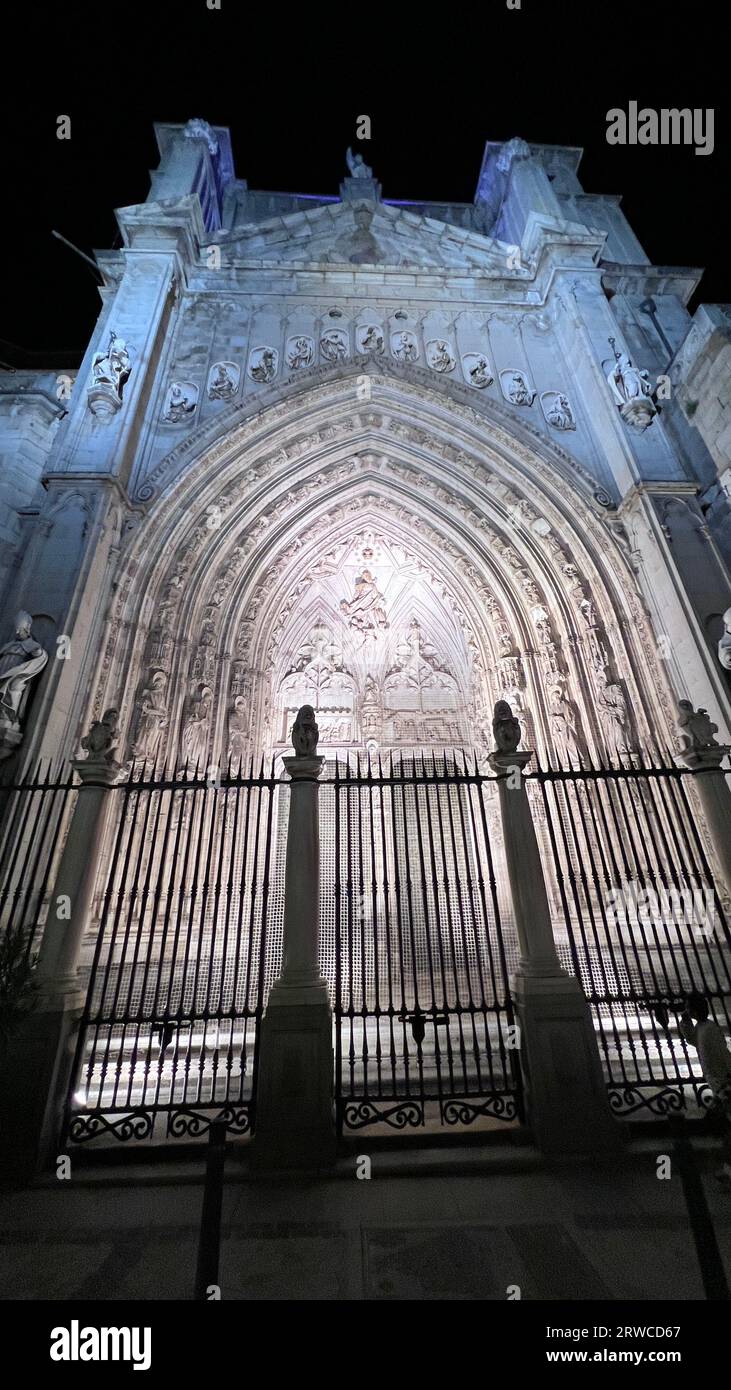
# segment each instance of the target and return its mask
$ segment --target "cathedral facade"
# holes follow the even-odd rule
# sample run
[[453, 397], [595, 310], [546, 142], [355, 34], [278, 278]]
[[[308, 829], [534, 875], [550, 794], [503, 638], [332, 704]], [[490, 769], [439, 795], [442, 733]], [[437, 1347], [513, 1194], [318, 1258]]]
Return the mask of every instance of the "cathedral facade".
[[494, 703], [506, 698], [522, 724], [522, 746], [559, 765], [586, 756], [601, 761], [657, 744], [672, 748], [679, 699], [707, 710], [723, 742], [731, 742], [729, 659], [729, 449], [723, 431], [731, 321], [723, 307], [686, 310], [700, 272], [651, 265], [614, 196], [583, 192], [576, 148], [488, 142], [472, 204], [388, 200], [362, 155], [352, 155], [338, 195], [257, 192], [235, 174], [228, 130], [193, 121], [156, 127], [161, 159], [146, 203], [117, 210], [123, 246], [96, 254], [103, 281], [101, 314], [76, 375], [18, 372], [1, 382], [0, 439], [4, 455], [1, 581], [5, 649], [0, 776], [15, 781], [39, 760], [72, 757], [91, 721], [117, 710], [120, 756], [183, 773], [283, 753], [299, 706], [316, 708], [322, 752], [488, 748]]

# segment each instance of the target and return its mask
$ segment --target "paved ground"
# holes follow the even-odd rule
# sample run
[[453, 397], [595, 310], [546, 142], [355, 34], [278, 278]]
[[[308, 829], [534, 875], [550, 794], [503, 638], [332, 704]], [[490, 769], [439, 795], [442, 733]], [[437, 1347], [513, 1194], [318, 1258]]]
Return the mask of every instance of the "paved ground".
[[[649, 1136], [621, 1163], [602, 1169], [588, 1165], [548, 1167], [530, 1148], [483, 1148], [371, 1153], [371, 1179], [357, 1178], [355, 1157], [341, 1160], [333, 1176], [266, 1181], [249, 1173], [245, 1145], [233, 1150], [227, 1158], [220, 1273], [222, 1296], [227, 1299], [370, 1300], [506, 1299], [509, 1286], [519, 1286], [523, 1299], [703, 1299], [703, 1290], [678, 1175], [662, 1180], [656, 1176], [656, 1156], [667, 1149]], [[0, 1299], [95, 1298], [189, 1299], [192, 1293], [202, 1195], [202, 1159], [139, 1165], [74, 1167], [70, 1181], [46, 1179], [27, 1189], [0, 1192]], [[713, 1181], [716, 1153], [698, 1144], [705, 1188], [729, 1278], [731, 1274], [731, 1197]]]

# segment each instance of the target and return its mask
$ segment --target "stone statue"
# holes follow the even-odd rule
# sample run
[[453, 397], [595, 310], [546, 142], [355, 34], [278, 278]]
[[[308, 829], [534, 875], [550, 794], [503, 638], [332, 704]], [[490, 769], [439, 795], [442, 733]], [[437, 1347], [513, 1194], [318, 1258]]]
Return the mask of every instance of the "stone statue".
[[346, 616], [349, 627], [358, 631], [367, 632], [389, 627], [385, 606], [385, 600], [369, 570], [365, 569], [356, 577], [354, 587], [355, 592], [352, 600], [342, 600], [340, 604], [341, 612]]
[[[615, 364], [607, 375], [607, 379], [617, 404], [624, 405], [633, 400], [641, 399], [652, 395], [652, 386], [647, 371], [638, 369], [634, 367], [627, 353], [615, 353]], [[614, 339], [609, 339], [610, 343], [614, 346]]]
[[204, 141], [211, 155], [217, 155], [219, 148], [218, 141], [214, 131], [208, 122], [200, 118], [190, 118], [183, 130], [183, 137], [187, 139], [195, 139]]
[[516, 752], [522, 736], [521, 726], [518, 719], [514, 717], [511, 707], [507, 701], [501, 700], [495, 704], [492, 728], [497, 751], [501, 753], [512, 753]]
[[167, 675], [161, 671], [156, 671], [152, 676], [149, 684], [142, 692], [140, 697], [137, 730], [133, 753], [135, 757], [147, 758], [155, 758], [158, 752], [163, 730], [167, 727], [168, 721], [164, 699], [167, 683]]
[[96, 720], [92, 722], [89, 731], [81, 740], [81, 746], [87, 753], [88, 762], [104, 763], [108, 765], [115, 765], [113, 751], [118, 741], [117, 727], [118, 719], [118, 712], [116, 708], [109, 708], [104, 713], [100, 721]]
[[124, 339], [111, 330], [108, 345], [106, 351], [99, 350], [94, 356], [92, 363], [92, 375], [95, 386], [110, 387], [121, 404], [123, 388], [130, 374], [131, 367], [129, 353]]
[[351, 148], [349, 147], [346, 153], [346, 162], [351, 177], [355, 179], [369, 180], [373, 180], [373, 172], [371, 167], [366, 164], [362, 156], [359, 152], [353, 153]]
[[676, 722], [683, 751], [694, 751], [720, 747], [714, 736], [718, 731], [718, 726], [712, 722], [706, 709], [701, 707], [695, 711], [691, 701], [682, 698], [678, 703], [678, 716]]
[[0, 649], [0, 757], [7, 757], [22, 740], [21, 722], [28, 697], [31, 682], [43, 669], [48, 661], [48, 652], [31, 637], [32, 619], [30, 614], [21, 610], [15, 619], [15, 637]]
[[319, 736], [319, 731], [313, 707], [309, 705], [303, 705], [299, 710], [291, 732], [292, 743], [297, 757], [312, 757], [316, 755]]
[[189, 712], [181, 736], [181, 751], [183, 766], [193, 773], [205, 763], [208, 738], [208, 721], [212, 692], [209, 686], [200, 683], [192, 698]]
[[614, 338], [608, 339], [614, 351], [615, 361], [606, 378], [624, 421], [635, 429], [642, 430], [648, 426], [657, 411], [652, 398], [652, 385], [647, 371], [638, 369], [632, 363], [628, 354], [617, 352]]
[[623, 692], [618, 684], [609, 682], [598, 690], [597, 711], [609, 757], [630, 751], [630, 731], [627, 707]]
[[530, 157], [531, 153], [530, 147], [527, 142], [520, 137], [514, 137], [503, 145], [497, 160], [497, 169], [504, 174], [509, 171], [514, 160], [520, 160]]
[[228, 726], [229, 740], [228, 750], [231, 763], [235, 765], [240, 764], [246, 753], [248, 739], [249, 711], [246, 699], [243, 695], [237, 695], [234, 700], [232, 708], [229, 714]]
[[725, 612], [723, 616], [724, 632], [718, 643], [718, 655], [721, 666], [727, 671], [731, 671], [731, 606]]
[[573, 763], [580, 760], [581, 755], [576, 718], [571, 704], [559, 686], [555, 686], [549, 692], [550, 699], [549, 714], [554, 747], [559, 763], [566, 762]]

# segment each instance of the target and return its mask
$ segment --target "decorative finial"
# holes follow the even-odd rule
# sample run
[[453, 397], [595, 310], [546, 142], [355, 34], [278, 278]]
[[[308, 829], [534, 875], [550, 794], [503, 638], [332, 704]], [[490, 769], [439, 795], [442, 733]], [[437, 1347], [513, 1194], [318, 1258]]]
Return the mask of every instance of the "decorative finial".
[[312, 757], [316, 755], [319, 736], [319, 731], [313, 707], [309, 705], [303, 705], [299, 710], [291, 732], [292, 743], [297, 757]]
[[350, 176], [354, 179], [367, 180], [373, 180], [373, 169], [365, 163], [362, 155], [358, 151], [354, 154], [350, 146], [346, 153], [346, 161]]
[[721, 747], [713, 736], [718, 730], [718, 726], [712, 722], [706, 709], [701, 707], [695, 711], [691, 700], [681, 699], [678, 703], [678, 714], [676, 725], [680, 735], [680, 741], [684, 752], [697, 751]]
[[522, 735], [521, 726], [507, 701], [501, 700], [494, 705], [493, 732], [497, 752], [510, 754], [516, 752]]
[[93, 721], [88, 732], [81, 740], [81, 747], [87, 751], [87, 762], [103, 765], [114, 769], [117, 765], [113, 755], [113, 751], [118, 741], [117, 727], [118, 719], [118, 712], [116, 708], [110, 708], [105, 711], [101, 721]]

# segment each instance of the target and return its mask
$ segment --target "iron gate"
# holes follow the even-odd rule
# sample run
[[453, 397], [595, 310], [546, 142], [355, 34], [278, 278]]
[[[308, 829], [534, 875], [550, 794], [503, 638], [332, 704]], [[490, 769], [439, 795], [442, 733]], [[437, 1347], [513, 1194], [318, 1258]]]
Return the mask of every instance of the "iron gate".
[[448, 757], [390, 758], [386, 767], [370, 758], [335, 764], [334, 775], [321, 783], [321, 811], [333, 819], [331, 864], [324, 853], [322, 890], [323, 940], [332, 940], [336, 1031], [335, 1091], [339, 1127], [352, 1130], [381, 1122], [398, 1129], [435, 1122], [445, 1125], [469, 1124], [481, 1117], [515, 1118], [521, 1107], [513, 1010], [508, 987], [509, 953], [515, 965], [515, 938], [501, 912], [492, 841], [497, 829], [494, 780], [469, 767], [465, 754]]
[[[514, 1118], [522, 1112], [509, 979], [518, 961], [494, 776], [484, 776], [471, 756], [457, 753], [331, 763], [320, 783], [322, 964], [335, 1004], [336, 1101], [340, 1127], [451, 1125]], [[247, 1133], [254, 1124], [258, 1024], [281, 961], [288, 783], [261, 769], [215, 783], [131, 772], [127, 782], [108, 791], [111, 810], [97, 896], [85, 940], [82, 975], [88, 987], [67, 1114], [67, 1135], [77, 1143], [104, 1134], [119, 1138], [197, 1135], [221, 1115], [233, 1132]], [[612, 1105], [619, 1114], [652, 1113], [708, 1103], [695, 1049], [688, 1049], [674, 1020], [691, 991], [702, 992], [726, 1032], [731, 1018], [731, 939], [728, 891], [717, 876], [695, 790], [697, 774], [675, 768], [669, 755], [651, 764], [635, 753], [614, 767], [535, 771], [527, 776], [527, 791], [544, 867], [555, 940], [563, 964], [580, 978], [590, 1004]], [[78, 795], [73, 776], [48, 771], [20, 786], [4, 788], [0, 805], [0, 930], [21, 933], [31, 956], [42, 937], [66, 826]]]
[[618, 1115], [642, 1111], [663, 1115], [682, 1108], [701, 1109], [711, 1101], [694, 1048], [689, 1050], [676, 1020], [690, 994], [703, 993], [721, 1028], [731, 1033], [731, 934], [728, 915], [728, 889], [714, 873], [706, 846], [708, 840], [694, 786], [695, 773], [674, 766], [670, 754], [654, 762], [635, 752], [613, 766], [554, 771], [540, 768], [527, 777], [527, 788], [541, 848], [558, 952], [564, 966], [580, 979], [591, 1009], [612, 1107]]
[[276, 821], [285, 818], [286, 788], [262, 765], [259, 773], [212, 783], [192, 779], [151, 781], [133, 770], [125, 785], [112, 789], [116, 820], [97, 917], [86, 939], [89, 944], [87, 999], [80, 1030], [67, 1122], [68, 1139], [78, 1144], [106, 1132], [119, 1139], [198, 1136], [215, 1120], [224, 1120], [230, 1132], [245, 1133], [253, 1127], [256, 1087], [258, 1027], [269, 987], [280, 966], [284, 867], [271, 861], [284, 837], [276, 835]]

